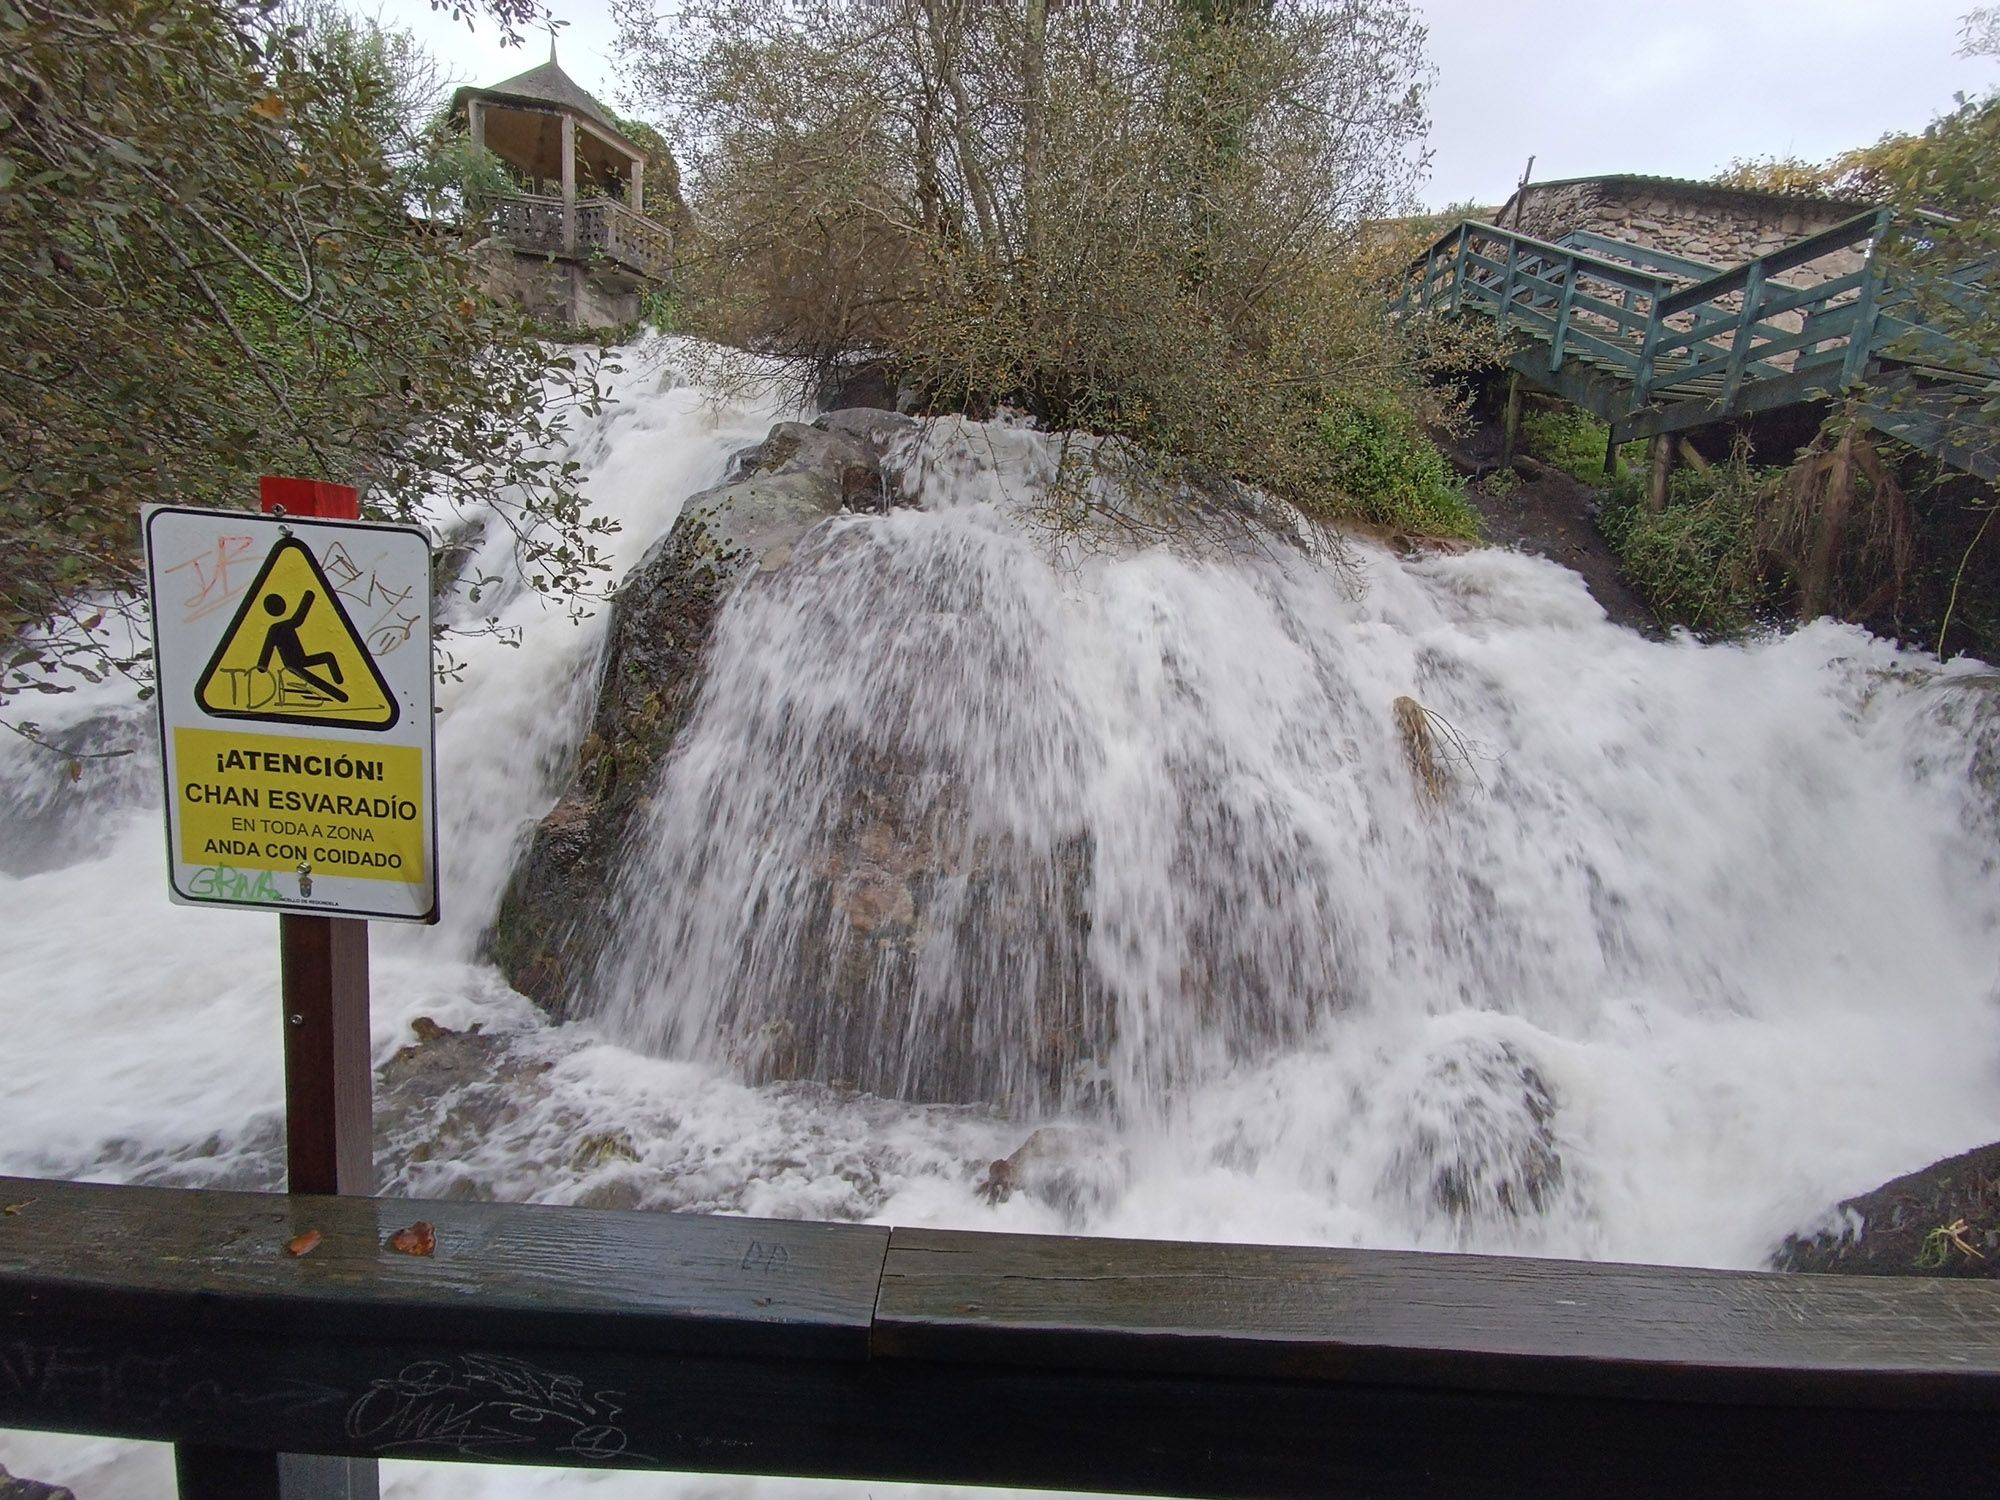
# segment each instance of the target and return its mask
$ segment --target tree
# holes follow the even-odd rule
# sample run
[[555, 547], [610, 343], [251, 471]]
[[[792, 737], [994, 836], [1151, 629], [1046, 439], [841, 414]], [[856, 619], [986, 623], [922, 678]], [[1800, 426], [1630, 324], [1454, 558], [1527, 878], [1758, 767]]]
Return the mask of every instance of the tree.
[[821, 369], [860, 355], [883, 356], [940, 407], [1023, 409], [1048, 424], [1130, 439], [1106, 449], [1251, 481], [1305, 505], [1327, 505], [1333, 490], [1319, 419], [1330, 410], [1383, 397], [1426, 408], [1415, 355], [1382, 316], [1389, 241], [1360, 229], [1409, 203], [1424, 162], [1424, 34], [1404, 0], [1077, 0], [976, 5], [966, 0], [836, 0], [814, 7], [767, 0], [657, 7], [653, 0], [613, 0], [631, 82], [680, 147], [701, 244], [682, 262], [693, 297], [717, 335]]
[[[108, 665], [77, 619], [84, 595], [135, 588], [137, 507], [147, 501], [243, 507], [261, 471], [325, 476], [361, 486], [368, 513], [403, 518], [494, 502], [530, 578], [573, 601], [599, 568], [573, 466], [549, 455], [569, 405], [598, 399], [588, 362], [537, 341], [516, 315], [486, 300], [457, 237], [409, 214], [410, 122], [426, 110], [407, 37], [352, 23], [325, 7], [281, 8], [270, 1], [0, 0], [0, 361], [0, 641], [16, 639], [0, 681], [0, 710], [48, 681], [59, 659], [99, 672]], [[522, 0], [487, 0], [504, 23], [532, 15]]]

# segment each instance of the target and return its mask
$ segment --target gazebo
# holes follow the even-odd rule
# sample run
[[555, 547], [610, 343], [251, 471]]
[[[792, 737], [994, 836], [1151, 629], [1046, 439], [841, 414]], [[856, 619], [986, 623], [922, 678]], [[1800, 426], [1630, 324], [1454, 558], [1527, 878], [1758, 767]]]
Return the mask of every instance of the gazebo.
[[512, 170], [523, 190], [499, 199], [492, 208], [495, 234], [519, 254], [560, 257], [617, 269], [647, 281], [666, 280], [672, 267], [672, 232], [644, 214], [645, 150], [623, 134], [608, 110], [559, 68], [553, 42], [547, 62], [491, 87], [458, 89], [452, 101], [453, 119], [462, 121], [473, 143], [490, 151]]

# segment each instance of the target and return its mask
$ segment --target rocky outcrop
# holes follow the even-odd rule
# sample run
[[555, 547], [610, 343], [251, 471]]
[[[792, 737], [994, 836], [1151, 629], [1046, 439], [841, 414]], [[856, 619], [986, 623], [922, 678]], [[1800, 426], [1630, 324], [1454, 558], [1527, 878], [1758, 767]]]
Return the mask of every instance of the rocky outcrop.
[[1826, 1225], [1815, 1232], [1787, 1237], [1773, 1258], [1774, 1270], [1855, 1274], [1993, 1277], [2000, 1274], [2000, 1142], [1937, 1162], [1839, 1204]]
[[11, 1476], [4, 1467], [0, 1467], [0, 1500], [76, 1500], [74, 1493], [68, 1488]]
[[1564, 1190], [1567, 1174], [1556, 1133], [1557, 1096], [1541, 1069], [1506, 1042], [1470, 1037], [1432, 1058], [1407, 1102], [1397, 1134], [1404, 1143], [1387, 1164], [1385, 1187], [1406, 1197], [1424, 1219], [1440, 1213], [1460, 1227], [1472, 1221], [1496, 1222], [1545, 1214]]
[[159, 797], [159, 734], [152, 704], [133, 703], [96, 712], [73, 723], [48, 728], [37, 743], [9, 736], [0, 749], [0, 792], [9, 810], [0, 823], [0, 874], [27, 876], [60, 868], [98, 854], [113, 842], [119, 823], [107, 814]]
[[711, 630], [728, 594], [758, 574], [779, 572], [790, 564], [793, 548], [808, 532], [845, 508], [882, 509], [895, 498], [881, 468], [882, 451], [910, 421], [882, 411], [830, 414], [815, 424], [780, 423], [760, 445], [738, 455], [727, 482], [688, 500], [671, 532], [651, 550], [617, 591], [594, 717], [580, 748], [573, 784], [541, 823], [503, 898], [494, 935], [494, 955], [510, 982], [560, 1020], [567, 1017], [601, 954], [607, 927], [604, 917], [617, 855], [635, 815], [644, 808], [654, 774], [694, 710]]

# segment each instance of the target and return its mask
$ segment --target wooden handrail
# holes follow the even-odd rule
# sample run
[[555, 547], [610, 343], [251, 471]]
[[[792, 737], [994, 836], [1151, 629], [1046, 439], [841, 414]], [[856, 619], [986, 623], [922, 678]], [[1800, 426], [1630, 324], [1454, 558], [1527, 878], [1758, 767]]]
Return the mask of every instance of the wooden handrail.
[[1883, 223], [1885, 210], [1870, 210], [1830, 228], [1703, 281], [1699, 281], [1665, 297], [1662, 312], [1667, 316], [1742, 290], [1748, 283], [1754, 267], [1766, 280], [1863, 239], [1872, 239]]
[[1631, 265], [1474, 220], [1467, 220], [1444, 235], [1411, 264], [1413, 271], [1427, 263], [1433, 255], [1457, 244], [1461, 227], [1471, 236], [1489, 237], [1575, 265], [1586, 272], [1619, 285], [1630, 285], [1640, 291], [1656, 291], [1665, 296], [1677, 286], [1673, 280], [1640, 270]]
[[[1115, 1490], [1170, 1495], [1757, 1496], [1814, 1489], [1843, 1495], [1981, 1493], [1991, 1480], [1991, 1428], [2000, 1411], [2000, 1288], [1986, 1282], [1774, 1275], [1471, 1256], [1033, 1237], [490, 1204], [306, 1198], [0, 1179], [0, 1305], [0, 1424], [291, 1452]], [[398, 1255], [386, 1241], [417, 1218], [434, 1225], [432, 1256]], [[295, 1258], [285, 1246], [310, 1230], [317, 1247]]]

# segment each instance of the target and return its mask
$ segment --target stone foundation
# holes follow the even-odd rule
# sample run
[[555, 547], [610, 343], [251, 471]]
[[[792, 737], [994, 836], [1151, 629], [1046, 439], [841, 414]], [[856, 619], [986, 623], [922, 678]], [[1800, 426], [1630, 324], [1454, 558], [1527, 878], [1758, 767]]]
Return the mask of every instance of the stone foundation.
[[639, 319], [642, 284], [630, 274], [566, 258], [520, 252], [499, 244], [489, 244], [477, 252], [484, 291], [498, 300], [519, 303], [536, 321], [579, 328], [618, 327]]

